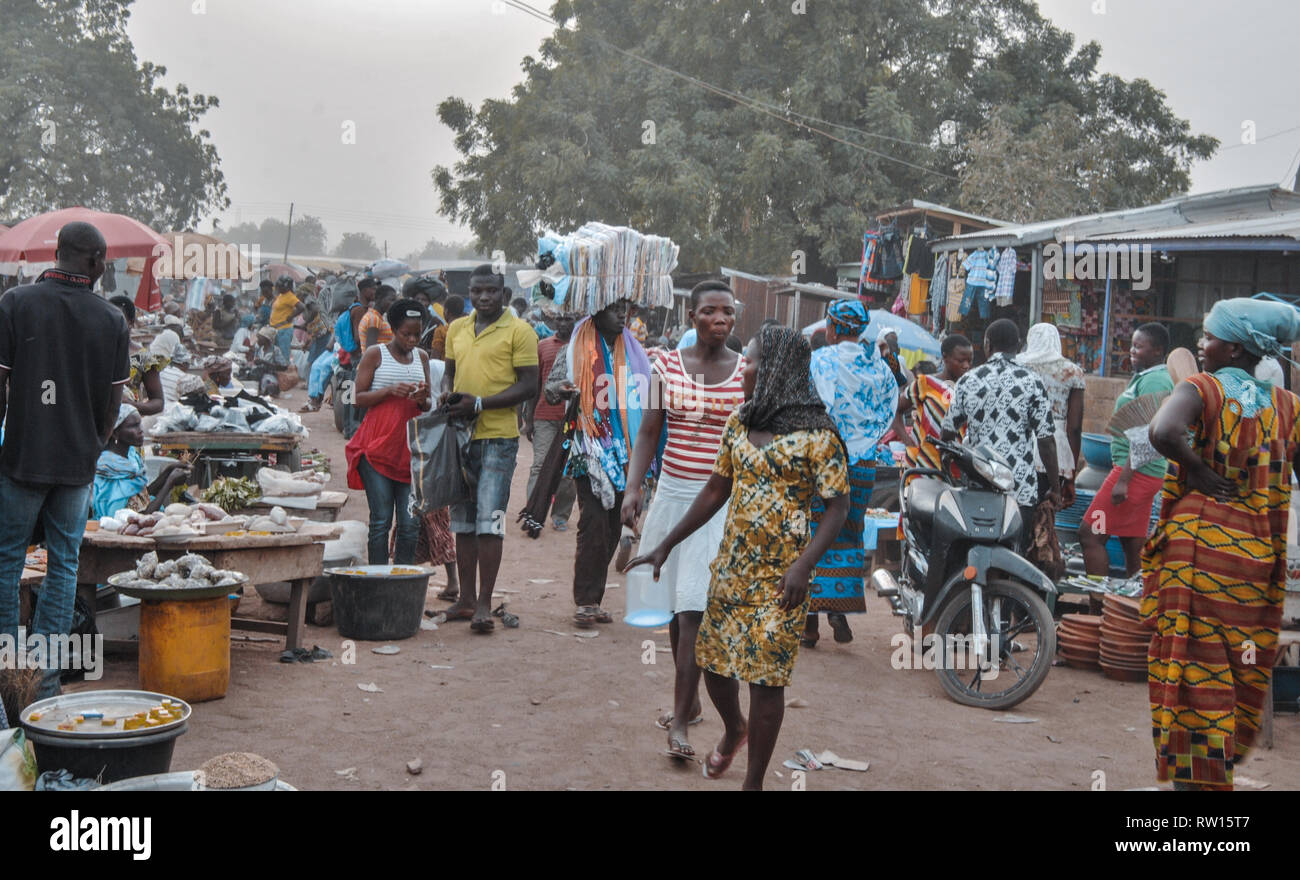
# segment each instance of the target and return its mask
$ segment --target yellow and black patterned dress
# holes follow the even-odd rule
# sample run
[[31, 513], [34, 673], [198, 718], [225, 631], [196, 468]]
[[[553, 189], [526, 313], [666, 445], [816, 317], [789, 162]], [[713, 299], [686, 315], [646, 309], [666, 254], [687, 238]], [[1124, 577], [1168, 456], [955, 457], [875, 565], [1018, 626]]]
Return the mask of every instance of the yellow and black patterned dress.
[[831, 498], [849, 493], [847, 463], [842, 443], [831, 430], [798, 431], [777, 436], [760, 449], [748, 441], [747, 431], [734, 412], [726, 425], [714, 472], [733, 480], [725, 532], [714, 562], [708, 600], [696, 642], [697, 661], [702, 669], [736, 680], [780, 688], [789, 685], [809, 604], [787, 611], [779, 609], [781, 578], [811, 540], [810, 514], [813, 497]]
[[1231, 789], [1234, 764], [1241, 761], [1257, 735], [1276, 652], [1285, 589], [1287, 522], [1290, 502], [1292, 464], [1300, 438], [1296, 395], [1276, 387], [1259, 407], [1245, 406], [1225, 390], [1225, 384], [1242, 381], [1229, 375], [1197, 374], [1189, 379], [1205, 402], [1200, 422], [1193, 425], [1192, 447], [1215, 471], [1239, 484], [1239, 494], [1224, 503], [1190, 489], [1174, 464], [1166, 475], [1160, 521], [1143, 554], [1144, 597], [1141, 610], [1147, 625], [1155, 630], [1148, 652], [1150, 697], [1158, 778], [1199, 788]]

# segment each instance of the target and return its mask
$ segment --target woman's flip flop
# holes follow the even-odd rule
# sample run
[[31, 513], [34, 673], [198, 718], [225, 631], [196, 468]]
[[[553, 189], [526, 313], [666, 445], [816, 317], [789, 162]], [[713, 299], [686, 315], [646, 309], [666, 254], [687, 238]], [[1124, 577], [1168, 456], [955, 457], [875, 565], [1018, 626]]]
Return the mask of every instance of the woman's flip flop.
[[[655, 720], [655, 726], [660, 729], [665, 731], [669, 730], [675, 714], [671, 712]], [[704, 721], [702, 713], [688, 722], [688, 726], [698, 725]]]
[[703, 774], [707, 779], [715, 780], [721, 777], [731, 765], [739, 751], [747, 744], [748, 734], [745, 734], [737, 744], [734, 750], [728, 755], [724, 756], [715, 747], [703, 766]]

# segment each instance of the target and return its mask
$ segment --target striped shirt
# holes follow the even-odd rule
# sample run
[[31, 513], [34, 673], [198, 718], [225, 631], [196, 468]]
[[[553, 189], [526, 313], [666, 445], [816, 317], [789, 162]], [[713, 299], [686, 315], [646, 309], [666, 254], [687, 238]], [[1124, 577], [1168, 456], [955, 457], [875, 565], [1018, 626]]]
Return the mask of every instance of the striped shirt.
[[728, 418], [744, 402], [743, 373], [745, 362], [743, 356], [737, 358], [737, 363], [731, 375], [721, 383], [712, 385], [701, 384], [687, 374], [682, 364], [681, 351], [674, 350], [667, 353], [653, 364], [652, 370], [664, 384], [662, 405], [666, 412], [668, 438], [663, 457], [663, 473], [679, 478], [696, 481], [706, 481], [712, 473]]
[[381, 364], [376, 368], [369, 390], [374, 391], [402, 383], [417, 384], [425, 381], [425, 372], [417, 349], [411, 352], [412, 361], [408, 364], [401, 364], [391, 353], [387, 344], [378, 345], [381, 353]]

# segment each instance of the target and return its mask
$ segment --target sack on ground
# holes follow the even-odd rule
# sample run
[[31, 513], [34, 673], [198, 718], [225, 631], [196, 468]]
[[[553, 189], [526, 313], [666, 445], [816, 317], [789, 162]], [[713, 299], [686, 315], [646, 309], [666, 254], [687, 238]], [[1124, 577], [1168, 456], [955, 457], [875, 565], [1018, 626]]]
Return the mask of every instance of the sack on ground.
[[473, 487], [465, 473], [464, 466], [472, 433], [471, 427], [450, 419], [446, 413], [434, 411], [407, 422], [407, 437], [411, 460], [412, 510], [418, 513], [428, 513], [470, 500]]

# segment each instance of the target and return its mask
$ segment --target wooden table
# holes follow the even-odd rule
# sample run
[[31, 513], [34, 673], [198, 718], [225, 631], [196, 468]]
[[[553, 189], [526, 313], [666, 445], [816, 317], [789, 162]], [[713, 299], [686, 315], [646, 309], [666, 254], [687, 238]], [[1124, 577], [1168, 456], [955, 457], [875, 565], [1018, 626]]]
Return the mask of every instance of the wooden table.
[[324, 524], [306, 522], [297, 533], [260, 536], [224, 536], [198, 537], [179, 545], [160, 546], [152, 539], [100, 531], [87, 532], [82, 541], [77, 583], [104, 583], [112, 575], [135, 568], [138, 557], [154, 549], [161, 560], [177, 558], [188, 553], [202, 554], [217, 568], [243, 572], [250, 577], [249, 585], [288, 581], [291, 588], [287, 623], [232, 616], [231, 628], [286, 635], [286, 650], [301, 647], [308, 587], [322, 572], [324, 541], [335, 537], [338, 530]]
[[151, 435], [147, 438], [150, 443], [157, 444], [162, 455], [173, 457], [188, 452], [196, 452], [196, 459], [219, 457], [223, 453], [251, 453], [267, 460], [268, 464], [285, 465], [291, 471], [299, 469], [300, 457], [298, 449], [302, 436], [297, 434], [283, 434], [228, 432], [205, 432], [187, 431]]
[[[337, 521], [348, 498], [347, 493], [327, 490], [321, 492], [316, 508], [310, 510], [306, 509], [285, 507], [286, 513], [290, 516], [300, 516], [312, 521], [332, 523]], [[243, 510], [230, 512], [233, 514], [245, 514], [260, 515], [269, 513], [274, 505], [270, 503], [259, 502]]]

